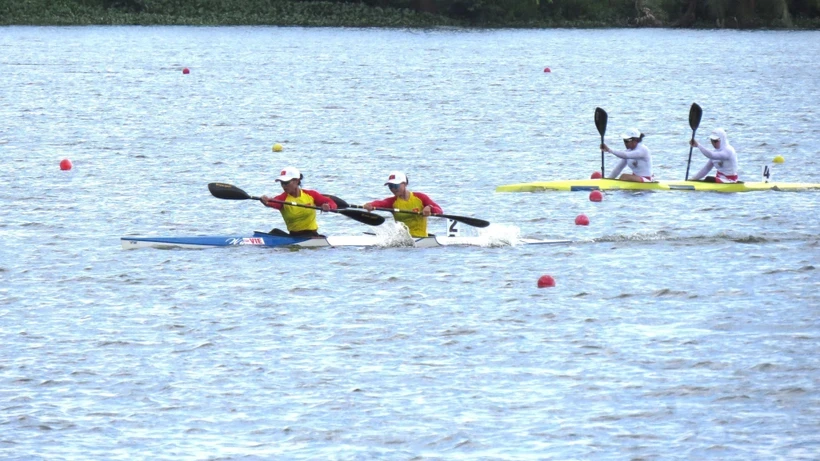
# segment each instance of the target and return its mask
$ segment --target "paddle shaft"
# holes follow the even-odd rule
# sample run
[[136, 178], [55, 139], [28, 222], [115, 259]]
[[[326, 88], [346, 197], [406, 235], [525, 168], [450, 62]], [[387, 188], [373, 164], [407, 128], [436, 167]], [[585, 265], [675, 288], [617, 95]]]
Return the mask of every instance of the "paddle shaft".
[[[460, 216], [445, 214], [430, 214], [429, 217], [435, 217], [449, 219], [460, 222], [473, 227], [486, 228], [491, 224], [487, 221], [475, 218]], [[410, 214], [424, 216], [422, 212], [392, 208], [374, 207], [374, 210], [391, 212], [392, 213], [397, 213]], [[365, 209], [363, 206], [355, 205], [348, 205], [352, 208]]]
[[[257, 200], [261, 202], [261, 197], [251, 196], [241, 189], [229, 184], [219, 183], [210, 183], [208, 186], [211, 193], [217, 198], [233, 200]], [[367, 225], [376, 226], [381, 225], [385, 221], [384, 217], [365, 211], [341, 209], [343, 210], [334, 210], [332, 209], [327, 211], [340, 214]], [[324, 211], [321, 207], [298, 203], [269, 199], [269, 202], [279, 203], [283, 205], [307, 208]]]
[[[295, 202], [291, 202], [278, 200], [274, 199], [268, 199], [269, 202], [278, 203], [284, 205], [313, 209], [322, 211], [337, 212], [341, 210], [323, 210], [323, 208], [311, 205], [303, 204]], [[261, 197], [253, 196], [248, 195], [246, 199], [254, 200], [258, 200], [264, 204]]]
[[[688, 180], [689, 172], [690, 171], [691, 159], [693, 150], [693, 146], [691, 145], [690, 144], [690, 149], [688, 157], [686, 173], [685, 174], [685, 180], [689, 181]], [[695, 138], [696, 129], [693, 129], [692, 133], [692, 137], [691, 140], [693, 141]]]
[[[334, 213], [338, 213], [367, 225], [376, 226], [381, 225], [385, 221], [383, 217], [366, 211], [343, 209], [342, 210], [334, 209], [325, 210], [320, 207], [294, 202], [282, 201], [274, 199], [268, 199], [268, 202], [278, 203], [283, 205], [299, 207], [331, 212]], [[261, 201], [261, 198], [251, 197], [253, 199], [257, 199]]]

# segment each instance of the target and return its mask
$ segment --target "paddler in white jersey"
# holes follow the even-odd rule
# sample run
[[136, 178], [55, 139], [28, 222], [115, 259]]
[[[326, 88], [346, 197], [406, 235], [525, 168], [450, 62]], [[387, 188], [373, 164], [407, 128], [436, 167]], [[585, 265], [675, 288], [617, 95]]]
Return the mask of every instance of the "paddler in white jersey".
[[[706, 182], [727, 183], [734, 183], [738, 182], [738, 168], [737, 155], [735, 149], [729, 144], [725, 130], [719, 127], [712, 132], [709, 138], [714, 150], [708, 149], [702, 146], [694, 139], [690, 140], [690, 145], [699, 149], [703, 155], [709, 159], [702, 169], [695, 175], [690, 180], [702, 180]], [[713, 168], [716, 169], [716, 176], [706, 176]]]
[[[617, 177], [621, 180], [637, 182], [650, 182], [654, 181], [654, 176], [652, 172], [652, 165], [651, 154], [649, 150], [642, 142], [645, 135], [641, 133], [638, 129], [633, 128], [626, 131], [622, 136], [626, 149], [625, 151], [614, 151], [605, 144], [601, 144], [600, 149], [616, 156], [621, 159], [607, 178], [613, 179]], [[632, 174], [626, 173], [618, 176], [627, 164], [631, 168]]]

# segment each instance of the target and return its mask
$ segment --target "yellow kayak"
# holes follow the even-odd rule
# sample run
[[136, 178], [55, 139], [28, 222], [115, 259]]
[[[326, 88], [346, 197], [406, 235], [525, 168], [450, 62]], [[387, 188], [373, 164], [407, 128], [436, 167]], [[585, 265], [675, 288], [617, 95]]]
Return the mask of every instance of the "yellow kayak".
[[568, 180], [524, 183], [504, 185], [496, 187], [496, 192], [531, 192], [554, 191], [585, 191], [600, 190], [604, 191], [623, 190], [664, 190], [705, 191], [730, 193], [739, 192], [774, 190], [781, 191], [820, 190], [820, 184], [812, 183], [758, 182], [728, 183], [717, 183], [698, 181], [660, 181], [648, 183], [643, 183], [610, 179], [583, 179], [581, 180]]

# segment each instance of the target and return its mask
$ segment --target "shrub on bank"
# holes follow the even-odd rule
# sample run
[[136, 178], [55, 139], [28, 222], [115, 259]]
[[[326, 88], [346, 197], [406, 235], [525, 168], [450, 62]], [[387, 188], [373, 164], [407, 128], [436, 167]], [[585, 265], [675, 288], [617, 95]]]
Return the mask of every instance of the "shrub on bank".
[[783, 27], [817, 28], [820, 24], [820, 0], [509, 0], [271, 0], [15, 0], [0, 3], [0, 25], [87, 25], [91, 24], [192, 25], [372, 26], [377, 27], [422, 27], [445, 26], [488, 27], [623, 27], [630, 26], [653, 27], [732, 27], [736, 28]]

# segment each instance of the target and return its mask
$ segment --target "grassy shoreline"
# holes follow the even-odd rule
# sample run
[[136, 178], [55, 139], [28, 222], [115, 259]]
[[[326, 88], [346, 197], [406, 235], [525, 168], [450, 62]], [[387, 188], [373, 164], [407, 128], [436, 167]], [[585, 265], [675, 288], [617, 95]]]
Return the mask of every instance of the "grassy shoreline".
[[39, 25], [43, 26], [90, 25], [151, 25], [228, 26], [251, 25], [292, 26], [361, 26], [399, 27], [408, 25], [420, 27], [458, 25], [443, 17], [416, 13], [408, 10], [384, 10], [380, 11], [358, 4], [340, 4], [320, 2], [312, 3], [284, 3], [266, 11], [211, 11], [201, 10], [193, 12], [183, 11], [179, 14], [134, 12], [79, 5], [57, 5], [35, 11], [25, 10], [10, 11], [8, 15], [0, 15], [0, 25]]
[[[35, 26], [137, 25], [236, 26], [370, 27], [411, 28], [450, 27], [487, 29], [492, 28], [618, 28], [635, 27], [633, 19], [623, 13], [623, 8], [598, 12], [593, 19], [586, 18], [571, 20], [545, 17], [483, 21], [479, 24], [467, 19], [458, 19], [445, 15], [419, 12], [408, 8], [372, 7], [362, 3], [339, 3], [322, 1], [308, 2], [278, 0], [265, 2], [262, 6], [255, 0], [242, 0], [196, 7], [178, 2], [177, 7], [160, 12], [139, 11], [123, 6], [129, 2], [116, 2], [120, 7], [104, 7], [102, 1], [77, 0], [48, 1], [44, 0], [18, 0], [13, 4], [7, 3], [0, 7], [0, 26], [22, 25]], [[789, 29], [820, 30], [820, 19], [795, 18]], [[717, 27], [713, 22], [695, 22], [693, 28], [713, 29]], [[744, 28], [760, 29], [771, 28], [761, 22], [759, 26]], [[653, 27], [671, 27], [668, 23]]]

